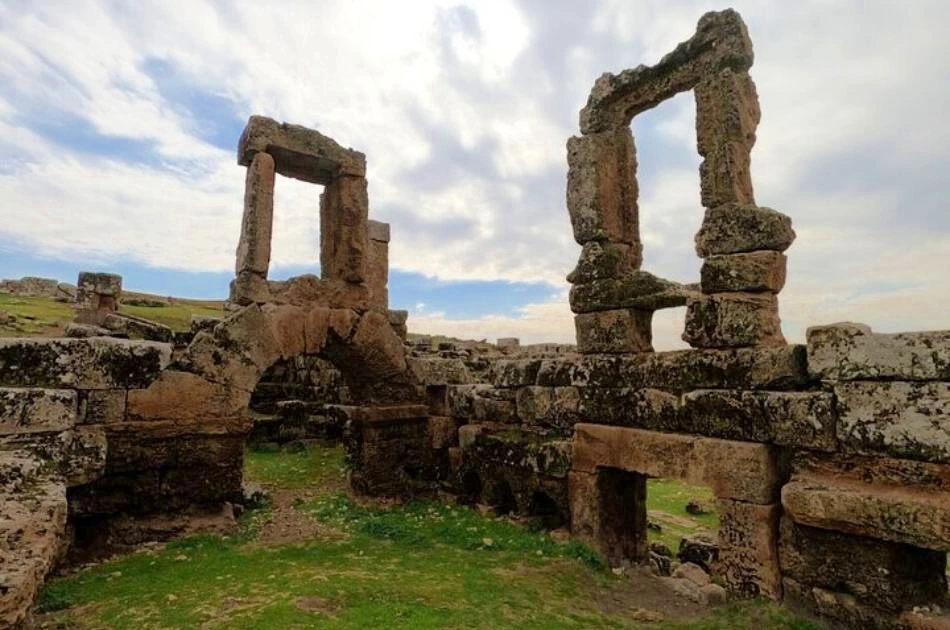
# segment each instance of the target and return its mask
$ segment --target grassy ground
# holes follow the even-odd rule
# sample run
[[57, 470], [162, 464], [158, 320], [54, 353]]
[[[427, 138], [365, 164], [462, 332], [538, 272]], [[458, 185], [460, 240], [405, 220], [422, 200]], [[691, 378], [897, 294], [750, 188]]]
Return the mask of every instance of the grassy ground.
[[18, 296], [6, 293], [0, 293], [0, 309], [16, 317], [16, 321], [6, 324], [0, 324], [0, 337], [25, 336], [37, 336], [61, 334], [63, 326], [74, 318], [76, 312], [67, 304], [58, 302], [50, 298]]
[[[609, 573], [594, 554], [576, 543], [558, 544], [548, 536], [467, 508], [425, 502], [393, 507], [359, 502], [346, 495], [341, 449], [314, 448], [301, 453], [248, 453], [247, 475], [265, 484], [278, 497], [293, 497], [289, 510], [316, 529], [299, 526], [298, 542], [274, 544], [266, 532], [280, 516], [279, 505], [245, 514], [240, 533], [231, 537], [194, 537], [93, 567], [50, 582], [41, 596], [40, 610], [59, 610], [40, 619], [49, 628], [471, 628], [631, 628], [639, 626], [627, 597], [633, 587], [629, 579]], [[722, 607], [702, 619], [654, 624], [645, 627], [689, 630], [782, 628], [803, 630], [815, 627], [770, 604], [753, 601]]]
[[[16, 321], [0, 325], [0, 337], [27, 336], [53, 336], [62, 335], [65, 324], [73, 320], [77, 313], [72, 306], [46, 297], [32, 296], [19, 296], [0, 292], [0, 309], [16, 317]], [[224, 317], [223, 303], [218, 301], [186, 300], [171, 298], [166, 306], [139, 306], [121, 305], [118, 312], [139, 317], [165, 325], [177, 331], [189, 330], [192, 315], [215, 317]], [[133, 293], [132, 295], [140, 297], [157, 297]]]
[[[660, 532], [652, 528], [649, 532], [649, 542], [660, 542], [668, 546], [674, 553], [678, 550], [680, 541], [684, 536], [704, 531], [714, 534], [718, 529], [718, 517], [715, 512], [715, 498], [710, 488], [699, 486], [692, 486], [676, 480], [660, 479], [649, 479], [647, 485], [648, 517], [651, 523], [660, 527]], [[710, 509], [710, 513], [695, 515], [689, 514], [686, 510], [686, 505], [691, 500], [698, 500]]]

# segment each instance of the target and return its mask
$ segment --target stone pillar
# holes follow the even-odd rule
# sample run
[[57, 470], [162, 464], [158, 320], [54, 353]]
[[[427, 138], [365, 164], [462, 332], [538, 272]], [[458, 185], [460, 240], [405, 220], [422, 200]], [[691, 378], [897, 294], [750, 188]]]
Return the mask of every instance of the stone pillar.
[[379, 221], [369, 220], [368, 225], [369, 246], [367, 260], [367, 276], [366, 280], [369, 291], [371, 306], [382, 310], [388, 310], [388, 246], [390, 239], [390, 225]]
[[266, 282], [270, 259], [273, 215], [275, 177], [275, 163], [273, 157], [264, 151], [254, 154], [247, 170], [241, 237], [236, 251], [236, 278], [231, 289], [231, 301], [241, 305], [266, 301], [269, 294]]
[[78, 277], [76, 300], [80, 310], [104, 313], [111, 313], [117, 311], [122, 289], [122, 276], [115, 274], [87, 272], [80, 272]]
[[697, 144], [699, 154], [704, 158], [700, 166], [701, 196], [703, 206], [709, 209], [727, 203], [736, 203], [750, 205], [755, 204], [751, 176], [751, 151], [756, 140], [755, 132], [760, 119], [760, 111], [755, 85], [748, 72], [735, 72], [730, 68], [726, 68], [715, 75], [704, 79], [695, 87]]
[[[628, 124], [615, 129], [571, 138], [568, 142], [568, 164], [567, 203], [575, 239], [583, 247], [578, 263], [567, 280], [582, 291], [585, 286], [599, 281], [624, 279], [637, 271], [642, 261], [642, 247], [639, 240], [635, 143]], [[653, 312], [635, 313], [619, 304], [602, 302], [594, 304], [572, 302], [577, 333], [578, 350], [583, 353], [609, 352], [614, 353], [652, 351], [649, 323]]]
[[790, 246], [795, 237], [789, 217], [770, 209], [733, 203], [728, 203], [707, 210], [700, 231], [696, 237], [696, 251], [705, 260], [700, 274], [702, 294], [693, 296], [688, 300], [686, 322], [683, 339], [695, 348], [717, 348], [780, 345], [785, 343], [778, 312], [777, 294], [784, 286], [786, 271], [786, 257], [781, 253]]
[[367, 260], [369, 247], [368, 228], [368, 203], [367, 182], [366, 177], [341, 176], [328, 183], [320, 199], [321, 263], [321, 275], [324, 280], [339, 280], [356, 284], [365, 282], [367, 278]]

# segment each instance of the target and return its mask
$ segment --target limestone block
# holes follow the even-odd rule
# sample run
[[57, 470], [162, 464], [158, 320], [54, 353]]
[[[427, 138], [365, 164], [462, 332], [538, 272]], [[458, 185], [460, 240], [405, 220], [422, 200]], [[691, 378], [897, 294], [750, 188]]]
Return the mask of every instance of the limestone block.
[[773, 442], [780, 445], [834, 452], [837, 448], [834, 396], [826, 392], [783, 392], [724, 390], [696, 390], [683, 395], [680, 427], [683, 431], [714, 437], [763, 442]]
[[946, 551], [950, 535], [950, 492], [865, 482], [856, 483], [829, 477], [802, 474], [795, 477], [782, 488], [782, 504], [789, 517], [800, 524], [942, 551]]
[[800, 583], [794, 579], [784, 576], [783, 581], [784, 602], [786, 606], [809, 611], [813, 614], [838, 622], [838, 627], [866, 630], [894, 630], [898, 627], [893, 613], [860, 602], [851, 594]]
[[409, 368], [415, 376], [418, 381], [428, 386], [437, 385], [450, 385], [471, 383], [473, 378], [465, 364], [459, 359], [446, 359], [435, 357], [409, 357], [407, 361]]
[[93, 390], [83, 393], [80, 404], [79, 422], [83, 424], [103, 424], [123, 421], [125, 417], [127, 390], [123, 389], [115, 389], [113, 390]]
[[780, 292], [784, 285], [786, 277], [786, 257], [779, 252], [765, 250], [738, 254], [716, 255], [706, 258], [701, 269], [701, 285], [703, 293], [747, 292]]
[[389, 319], [391, 325], [397, 326], [401, 325], [405, 326], [408, 318], [408, 311], [404, 310], [389, 310], [387, 311]]
[[269, 319], [259, 306], [251, 305], [229, 316], [215, 327], [213, 333], [214, 339], [226, 349], [242, 355], [252, 362], [262, 373], [281, 357], [280, 345], [272, 333]]
[[779, 547], [782, 574], [808, 586], [837, 590], [852, 596], [860, 602], [891, 611], [898, 611], [906, 607], [924, 605], [937, 601], [946, 593], [945, 556], [942, 552], [918, 548], [913, 546], [871, 539], [799, 525], [786, 517], [781, 519]]
[[567, 145], [568, 156], [567, 205], [576, 242], [582, 245], [589, 241], [605, 241], [632, 244], [639, 242], [638, 212], [637, 208], [636, 153], [632, 134], [629, 125], [605, 132], [569, 139]]
[[476, 394], [473, 400], [473, 414], [474, 420], [479, 422], [512, 423], [517, 421], [516, 406], [514, 400], [500, 400]]
[[697, 142], [699, 154], [705, 158], [700, 167], [701, 195], [703, 205], [708, 208], [731, 202], [754, 204], [750, 167], [750, 153], [755, 142], [755, 132], [761, 115], [754, 83], [747, 72], [737, 72], [725, 67], [720, 73], [705, 77], [695, 88]]
[[342, 280], [349, 283], [363, 283], [367, 278], [367, 271], [369, 243], [368, 234], [368, 203], [367, 180], [362, 177], [341, 177], [328, 184], [320, 198], [321, 275], [324, 280]]
[[489, 379], [497, 387], [505, 388], [510, 387], [518, 387], [535, 384], [541, 360], [536, 358], [529, 359], [502, 359], [494, 361], [489, 369]]
[[950, 464], [936, 464], [904, 459], [899, 459], [877, 456], [847, 456], [840, 454], [835, 455], [797, 451], [791, 459], [793, 474], [797, 476], [809, 476], [830, 477], [856, 484], [869, 480], [886, 485], [912, 487], [950, 493]]
[[12, 338], [0, 339], [0, 386], [21, 387], [96, 389], [138, 388], [148, 386], [171, 361], [172, 345], [153, 342], [125, 340], [105, 337], [83, 338]]
[[656, 430], [675, 431], [679, 429], [679, 420], [678, 415], [679, 401], [677, 396], [656, 389], [621, 387], [580, 387], [578, 413], [585, 423], [604, 424], [644, 428]]
[[368, 244], [366, 268], [366, 283], [368, 287], [372, 306], [384, 310], [388, 309], [388, 277], [389, 263], [388, 242], [370, 239]]
[[349, 342], [351, 339], [358, 321], [360, 320], [359, 315], [354, 311], [350, 309], [331, 309], [329, 314], [328, 327], [328, 340], [332, 338], [334, 341], [343, 342]]
[[117, 310], [122, 288], [122, 277], [116, 274], [89, 272], [80, 272], [78, 277], [76, 299], [78, 307], [82, 310], [113, 312]]
[[240, 138], [238, 150], [238, 163], [246, 167], [259, 152], [267, 152], [273, 156], [278, 174], [325, 186], [337, 177], [345, 175], [363, 177], [366, 172], [365, 154], [349, 149], [345, 149], [330, 138], [314, 130], [297, 125], [281, 123], [263, 116], [251, 116]]
[[572, 537], [591, 547], [598, 548], [600, 541], [600, 512], [598, 487], [596, 474], [571, 470], [568, 474], [568, 488], [571, 517], [571, 531]]
[[229, 301], [235, 305], [244, 306], [256, 303], [260, 304], [272, 301], [272, 297], [268, 281], [263, 275], [249, 271], [245, 271], [238, 274], [236, 278], [232, 280], [229, 286]]
[[99, 319], [101, 326], [116, 336], [134, 339], [142, 339], [167, 343], [172, 342], [174, 335], [170, 327], [133, 316], [108, 313]]
[[642, 262], [642, 245], [638, 243], [633, 244], [589, 241], [584, 244], [576, 267], [567, 277], [567, 281], [573, 284], [585, 283], [610, 278], [622, 278], [639, 269]]
[[461, 449], [465, 450], [473, 446], [478, 436], [484, 432], [485, 427], [481, 425], [470, 424], [466, 424], [458, 428], [459, 445]]
[[391, 235], [390, 224], [374, 220], [368, 220], [368, 236], [370, 240], [385, 243], [389, 243], [391, 239]]
[[520, 347], [520, 339], [516, 337], [503, 337], [497, 339], [495, 344], [498, 349], [504, 351], [517, 351]]
[[651, 311], [685, 305], [688, 296], [694, 292], [689, 287], [657, 277], [645, 271], [636, 271], [621, 279], [604, 279], [581, 284], [575, 284], [570, 288], [569, 299], [571, 308], [574, 313], [584, 313], [625, 308]]
[[717, 497], [763, 504], [773, 504], [778, 496], [780, 480], [775, 451], [767, 445], [656, 432], [639, 429], [588, 424], [579, 424], [575, 426], [573, 457], [573, 471], [594, 472], [599, 465], [659, 477], [682, 479], [690, 483], [711, 486]]
[[292, 305], [275, 305], [269, 304], [262, 307], [262, 312], [269, 324], [270, 331], [278, 345], [281, 358], [288, 359], [304, 354], [306, 347], [305, 331], [306, 327], [306, 313], [302, 308]]
[[695, 348], [719, 348], [753, 346], [777, 346], [785, 344], [778, 312], [778, 304], [775, 294], [733, 293], [693, 296], [688, 299], [685, 329], [681, 338]]
[[855, 381], [837, 383], [834, 388], [840, 410], [839, 437], [843, 446], [849, 451], [864, 454], [885, 454], [915, 460], [950, 463], [950, 383], [932, 382], [900, 382]]
[[477, 392], [486, 390], [492, 387], [486, 384], [467, 384], [465, 385], [449, 385], [447, 388], [447, 402], [449, 409], [449, 415], [456, 418], [463, 418], [467, 419], [474, 418], [474, 403]]
[[835, 381], [840, 380], [950, 380], [950, 331], [934, 331], [891, 334], [873, 333], [870, 328], [861, 324], [839, 323], [826, 326], [810, 327], [807, 332], [809, 372], [816, 378]]
[[731, 9], [707, 13], [699, 19], [696, 33], [688, 40], [681, 43], [654, 66], [639, 66], [616, 75], [605, 73], [596, 81], [586, 105], [580, 112], [580, 129], [586, 134], [629, 125], [632, 117], [639, 113], [650, 109], [678, 93], [693, 89], [703, 77], [714, 75], [724, 68], [731, 68], [738, 72], [747, 71], [753, 62], [752, 45], [744, 23], [738, 13]]
[[580, 314], [575, 315], [575, 323], [578, 352], [586, 354], [602, 353], [608, 354], [644, 352], [652, 352], [652, 311], [642, 311], [630, 309], [622, 309]]
[[713, 567], [714, 573], [721, 577], [729, 591], [747, 596], [763, 596], [773, 599], [781, 599], [782, 590], [778, 551], [778, 522], [782, 507], [778, 504], [760, 505], [721, 498], [718, 502], [719, 512], [719, 556]]
[[73, 426], [77, 419], [77, 396], [74, 390], [27, 388], [11, 388], [1, 387], [0, 392], [0, 435], [63, 431]]
[[577, 387], [554, 387], [528, 386], [518, 389], [516, 401], [517, 414], [523, 424], [534, 425], [564, 433], [570, 432], [574, 423], [580, 420], [580, 393]]
[[212, 383], [197, 375], [181, 371], [167, 370], [149, 388], [129, 390], [127, 400], [127, 417], [130, 422], [143, 421], [174, 421], [182, 424], [212, 422], [223, 419], [228, 419], [244, 415], [250, 396], [248, 392], [238, 390], [216, 383]]
[[438, 416], [430, 416], [428, 419], [428, 430], [431, 441], [431, 448], [438, 450], [451, 447], [458, 445], [458, 429], [454, 420], [450, 417]]
[[352, 338], [352, 344], [359, 352], [362, 362], [360, 367], [363, 372], [362, 376], [380, 381], [385, 381], [408, 371], [403, 343], [393, 331], [386, 316], [377, 312], [368, 312], [360, 319]]
[[256, 153], [248, 166], [245, 183], [244, 210], [240, 239], [237, 247], [235, 272], [239, 275], [243, 272], [250, 272], [266, 278], [270, 263], [275, 181], [275, 166], [273, 158], [268, 153]]
[[527, 471], [548, 477], [566, 478], [571, 464], [571, 444], [570, 440], [552, 439], [545, 439], [533, 432], [510, 429], [500, 433], [482, 431], [474, 442], [469, 444], [466, 457], [469, 462], [479, 462], [487, 464], [489, 468]]
[[185, 351], [180, 363], [183, 370], [197, 374], [210, 381], [250, 393], [254, 390], [264, 370], [245, 354], [216, 340], [212, 333], [203, 332], [196, 335]]
[[307, 354], [316, 354], [320, 352], [326, 344], [329, 329], [330, 309], [318, 305], [307, 310], [303, 322], [304, 328], [305, 350]]
[[789, 217], [769, 208], [732, 203], [706, 209], [703, 223], [695, 238], [696, 251], [699, 256], [704, 258], [714, 255], [732, 254], [762, 250], [785, 251], [795, 239], [795, 234]]

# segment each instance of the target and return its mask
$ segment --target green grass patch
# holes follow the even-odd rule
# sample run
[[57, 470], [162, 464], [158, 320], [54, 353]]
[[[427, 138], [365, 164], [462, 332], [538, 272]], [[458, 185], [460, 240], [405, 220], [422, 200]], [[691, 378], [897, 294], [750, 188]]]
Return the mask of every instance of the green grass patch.
[[296, 489], [309, 487], [319, 491], [335, 490], [341, 488], [345, 483], [346, 470], [342, 446], [326, 447], [314, 446], [298, 452], [269, 452], [249, 450], [245, 456], [245, 470], [248, 478], [267, 485], [287, 489]]
[[167, 326], [175, 331], [186, 331], [190, 329], [192, 316], [213, 317], [222, 318], [225, 314], [223, 307], [219, 305], [182, 302], [176, 301], [163, 306], [135, 306], [120, 304], [119, 313], [138, 317]]
[[34, 336], [46, 334], [74, 318], [75, 312], [69, 305], [47, 297], [29, 296], [21, 296], [5, 293], [0, 293], [0, 309], [14, 316], [17, 320], [8, 324], [0, 325], [0, 337], [25, 336]]
[[[639, 628], [622, 606], [602, 607], [600, 601], [616, 602], [615, 593], [630, 593], [630, 583], [606, 570], [598, 556], [577, 543], [557, 544], [544, 532], [532, 532], [504, 518], [493, 517], [468, 508], [421, 501], [393, 507], [361, 504], [340, 491], [345, 482], [342, 449], [316, 446], [299, 453], [248, 452], [245, 462], [248, 478], [281, 490], [305, 489], [312, 498], [298, 502], [296, 510], [320, 522], [323, 533], [295, 544], [267, 545], [256, 539], [261, 523], [273, 515], [267, 508], [245, 514], [240, 535], [229, 537], [194, 537], [173, 542], [162, 549], [134, 554], [49, 582], [38, 603], [41, 610], [58, 611], [48, 620], [59, 627], [131, 629], [172, 628], [544, 628]], [[660, 623], [643, 627], [687, 630], [752, 629], [806, 630], [814, 628], [772, 604], [753, 601], [731, 605], [690, 623]]]
[[[649, 542], [660, 542], [667, 545], [674, 553], [678, 550], [681, 537], [702, 531], [717, 532], [719, 525], [718, 516], [715, 512], [716, 506], [716, 499], [711, 489], [704, 486], [693, 486], [677, 480], [665, 479], [649, 479], [647, 483], [647, 506], [651, 521], [660, 526], [662, 530], [658, 532], [653, 530], [649, 531]], [[713, 511], [708, 514], [690, 515], [686, 510], [687, 503], [692, 499], [700, 500]]]

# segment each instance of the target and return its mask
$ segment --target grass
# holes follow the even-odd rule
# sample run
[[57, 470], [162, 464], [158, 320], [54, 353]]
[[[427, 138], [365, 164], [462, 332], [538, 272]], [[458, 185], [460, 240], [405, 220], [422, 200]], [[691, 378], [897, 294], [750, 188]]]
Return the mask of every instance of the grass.
[[[711, 489], [703, 486], [692, 486], [677, 480], [665, 479], [649, 479], [647, 483], [647, 502], [650, 521], [662, 527], [661, 531], [649, 530], [649, 542], [659, 542], [668, 546], [675, 554], [679, 547], [680, 540], [685, 536], [702, 531], [716, 532], [719, 526], [718, 517], [714, 510], [716, 506], [715, 497]], [[687, 503], [695, 498], [712, 510], [709, 514], [690, 515], [686, 510]]]
[[[38, 296], [21, 296], [0, 292], [0, 309], [15, 316], [17, 321], [8, 324], [0, 325], [0, 337], [62, 335], [64, 325], [75, 318], [76, 311], [70, 304], [59, 302], [51, 298]], [[190, 329], [192, 316], [224, 317], [223, 302], [172, 299], [166, 306], [135, 306], [120, 304], [119, 312], [166, 325], [175, 331], [185, 331]], [[130, 294], [141, 297], [156, 297], [143, 294]]]
[[[162, 549], [135, 554], [51, 581], [42, 593], [40, 609], [62, 611], [44, 620], [64, 628], [377, 628], [638, 628], [626, 610], [606, 610], [599, 603], [605, 595], [629, 591], [629, 583], [606, 570], [597, 555], [577, 543], [557, 544], [549, 536], [467, 508], [422, 501], [389, 508], [358, 502], [340, 491], [345, 483], [341, 448], [315, 447], [299, 453], [247, 453], [247, 476], [277, 491], [307, 490], [294, 505], [304, 518], [314, 519], [328, 536], [318, 534], [295, 544], [269, 545], [259, 538], [261, 521], [273, 516], [265, 510], [246, 515], [239, 535], [229, 537], [193, 537], [171, 543]], [[685, 623], [652, 624], [648, 627], [690, 630], [773, 628], [803, 630], [815, 628], [776, 606], [748, 600], [719, 609], [706, 618]]]
[[0, 309], [16, 317], [16, 322], [0, 325], [0, 337], [29, 336], [37, 336], [46, 335], [60, 331], [62, 326], [74, 318], [76, 312], [67, 304], [44, 297], [19, 296], [6, 293], [0, 293]]

